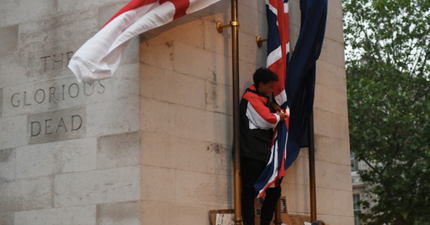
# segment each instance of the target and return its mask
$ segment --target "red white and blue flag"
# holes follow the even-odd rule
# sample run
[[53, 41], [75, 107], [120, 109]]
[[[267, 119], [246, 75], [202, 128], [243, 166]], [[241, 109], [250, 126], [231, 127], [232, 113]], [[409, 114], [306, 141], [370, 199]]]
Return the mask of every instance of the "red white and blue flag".
[[289, 15], [288, 0], [266, 0], [266, 10], [268, 25], [268, 35], [267, 46], [268, 50], [267, 67], [273, 72], [278, 75], [278, 80], [275, 84], [273, 91], [274, 98], [281, 107], [287, 116], [284, 121], [279, 123], [275, 129], [274, 136], [272, 140], [271, 155], [270, 159], [265, 169], [254, 186], [258, 192], [258, 196], [262, 197], [264, 192], [269, 186], [279, 186], [285, 174], [285, 162], [287, 155], [287, 150], [286, 150], [288, 134], [289, 114], [289, 109], [287, 105], [287, 97], [285, 89], [289, 48]]
[[159, 27], [185, 15], [192, 13], [207, 7], [219, 1], [220, 0], [133, 0], [112, 17], [104, 27], [90, 39], [75, 53], [70, 61], [68, 66], [76, 76], [79, 82], [93, 83], [94, 81], [109, 78], [113, 75], [118, 68], [120, 64], [122, 56], [130, 40], [134, 37], [149, 30]]

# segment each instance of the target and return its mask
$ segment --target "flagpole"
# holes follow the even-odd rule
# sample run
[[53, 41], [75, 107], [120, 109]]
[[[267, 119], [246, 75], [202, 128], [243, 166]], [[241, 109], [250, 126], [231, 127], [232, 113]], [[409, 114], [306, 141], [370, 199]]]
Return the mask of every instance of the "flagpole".
[[242, 225], [241, 197], [241, 190], [240, 167], [240, 125], [239, 102], [239, 67], [238, 32], [239, 25], [238, 22], [238, 13], [237, 0], [231, 0], [232, 14], [232, 45], [233, 85], [233, 116], [234, 148], [235, 152], [234, 157], [234, 192], [235, 196], [234, 207], [234, 221], [235, 225]]
[[238, 34], [238, 30], [240, 26], [238, 20], [238, 13], [237, 0], [231, 0], [232, 16], [232, 21], [230, 21], [230, 24], [225, 25], [220, 22], [216, 23], [216, 27], [219, 33], [221, 33], [225, 27], [232, 27], [232, 66], [233, 78], [232, 76], [233, 84], [233, 138], [234, 160], [234, 216], [233, 220], [235, 225], [242, 225], [241, 198], [241, 189], [240, 166], [240, 125], [239, 102], [239, 65]]
[[310, 187], [310, 199], [311, 217], [311, 221], [316, 221], [317, 219], [316, 197], [316, 192], [315, 171], [315, 159], [314, 138], [314, 126], [313, 111], [310, 116], [310, 119], [308, 129], [309, 150], [309, 167]]

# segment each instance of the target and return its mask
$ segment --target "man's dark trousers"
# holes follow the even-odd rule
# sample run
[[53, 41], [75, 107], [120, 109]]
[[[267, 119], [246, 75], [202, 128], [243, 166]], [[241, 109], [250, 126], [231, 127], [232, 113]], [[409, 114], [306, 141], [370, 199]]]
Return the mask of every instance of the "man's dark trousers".
[[[257, 196], [257, 192], [255, 190], [254, 185], [260, 175], [266, 167], [267, 163], [262, 161], [248, 158], [241, 157], [241, 178], [242, 182], [241, 201], [242, 209], [243, 225], [255, 225], [254, 205], [255, 197]], [[261, 221], [260, 225], [269, 225], [273, 218], [273, 214], [276, 207], [278, 201], [281, 195], [281, 189], [279, 185], [278, 187], [274, 188], [270, 188], [266, 189], [266, 194], [264, 202], [261, 211]]]

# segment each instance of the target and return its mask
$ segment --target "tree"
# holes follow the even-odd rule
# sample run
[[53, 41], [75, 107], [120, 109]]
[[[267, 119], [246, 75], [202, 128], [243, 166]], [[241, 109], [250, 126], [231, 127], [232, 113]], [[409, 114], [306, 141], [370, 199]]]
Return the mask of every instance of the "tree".
[[357, 159], [366, 162], [370, 169], [359, 172], [361, 179], [367, 186], [368, 199], [361, 202], [364, 209], [361, 218], [364, 223], [370, 225], [388, 224], [397, 225], [425, 225], [430, 224], [430, 63], [430, 0], [343, 0], [347, 85], [350, 131], [350, 146]]

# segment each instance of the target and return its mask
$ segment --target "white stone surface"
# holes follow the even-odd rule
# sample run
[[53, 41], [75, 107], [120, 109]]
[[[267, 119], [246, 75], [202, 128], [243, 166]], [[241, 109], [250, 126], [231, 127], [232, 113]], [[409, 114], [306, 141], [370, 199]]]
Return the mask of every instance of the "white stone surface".
[[8, 86], [25, 82], [28, 80], [28, 75], [27, 71], [28, 63], [28, 56], [25, 52], [20, 54], [10, 55], [0, 57], [0, 74], [3, 74], [0, 77], [0, 88]]
[[15, 213], [15, 221], [14, 225], [71, 225], [95, 225], [96, 211], [96, 205], [88, 205], [88, 206], [48, 209], [27, 211], [19, 212]]
[[133, 202], [121, 202], [117, 203], [101, 204], [97, 205], [97, 225], [140, 225], [140, 203], [138, 200]]
[[128, 98], [128, 99], [92, 104], [87, 106], [87, 133], [88, 137], [103, 135], [136, 131], [139, 129], [139, 107], [140, 107], [138, 98]]
[[53, 208], [53, 181], [52, 177], [38, 177], [40, 178], [27, 179], [5, 182], [0, 182], [0, 212], [11, 211], [23, 211], [36, 209]]
[[97, 140], [97, 169], [101, 169], [139, 165], [140, 161], [140, 132], [131, 132], [133, 133], [128, 133], [112, 135], [99, 137]]
[[14, 149], [4, 149], [0, 150], [0, 182], [9, 181], [14, 180], [16, 176], [15, 174], [16, 162], [16, 150]]
[[83, 139], [57, 142], [20, 147], [16, 149], [16, 161], [17, 169], [16, 173], [17, 178], [22, 178], [42, 176], [65, 173], [88, 171], [96, 169], [96, 138], [89, 138], [87, 139]]
[[27, 128], [26, 124], [27, 120], [27, 116], [16, 116], [14, 117], [4, 117], [0, 118], [0, 144], [1, 148], [5, 149], [6, 148], [12, 148], [26, 145], [27, 141], [26, 138]]
[[4, 27], [0, 27], [0, 56], [2, 56], [12, 54], [17, 51], [18, 47], [18, 39], [17, 41], [19, 30], [19, 26], [17, 25], [10, 25], [12, 26]]
[[83, 205], [105, 203], [128, 201], [137, 201], [140, 197], [140, 170], [139, 166], [134, 166], [132, 167], [124, 167], [112, 169], [98, 170], [87, 172], [64, 174], [55, 175], [54, 188], [55, 189], [54, 198], [54, 207], [63, 207]]

